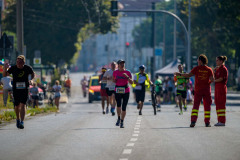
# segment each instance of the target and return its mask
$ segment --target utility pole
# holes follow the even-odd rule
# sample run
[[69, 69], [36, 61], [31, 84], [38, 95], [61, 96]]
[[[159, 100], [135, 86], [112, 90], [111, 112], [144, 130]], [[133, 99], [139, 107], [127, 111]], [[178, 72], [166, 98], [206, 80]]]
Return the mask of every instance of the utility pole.
[[[17, 13], [16, 11], [17, 22], [16, 27], [17, 25], [17, 49], [19, 53], [20, 51], [20, 54], [23, 54], [24, 39], [23, 32], [23, 0], [17, 0], [16, 7], [16, 9]], [[24, 56], [26, 56], [25, 54]]]
[[191, 68], [191, 0], [189, 0], [189, 10], [188, 25], [188, 48], [187, 63], [187, 71], [190, 72]]
[[127, 23], [125, 23], [125, 27], [124, 38], [124, 42], [125, 52], [124, 56], [125, 54], [124, 60], [127, 64], [127, 45], [126, 47], [127, 39]]
[[[174, 19], [174, 39], [173, 52], [173, 60], [177, 59], [176, 58], [176, 19]], [[176, 0], [174, 0], [174, 14], [176, 14]]]
[[[163, 68], [166, 64], [165, 65], [166, 59], [166, 54], [165, 47], [166, 49], [165, 41], [166, 43], [165, 38], [165, 13], [163, 16], [163, 53], [162, 64]], [[164, 6], [165, 8], [165, 3]]]
[[[154, 78], [154, 74], [156, 66], [155, 65], [155, 52], [156, 36], [155, 37], [156, 29], [156, 22], [155, 24], [156, 20], [155, 17], [155, 13], [152, 13], [152, 42], [153, 54], [152, 61], [150, 62], [154, 63], [150, 66], [152, 66], [151, 69], [151, 77], [152, 81]], [[155, 2], [152, 2], [152, 9], [154, 12], [155, 8]]]

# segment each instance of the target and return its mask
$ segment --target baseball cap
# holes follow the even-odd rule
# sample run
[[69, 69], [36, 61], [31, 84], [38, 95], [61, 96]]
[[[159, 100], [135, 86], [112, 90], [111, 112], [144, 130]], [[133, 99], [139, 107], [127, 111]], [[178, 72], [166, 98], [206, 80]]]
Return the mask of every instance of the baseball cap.
[[125, 63], [125, 61], [121, 59], [117, 61], [117, 64], [119, 64], [123, 62]]

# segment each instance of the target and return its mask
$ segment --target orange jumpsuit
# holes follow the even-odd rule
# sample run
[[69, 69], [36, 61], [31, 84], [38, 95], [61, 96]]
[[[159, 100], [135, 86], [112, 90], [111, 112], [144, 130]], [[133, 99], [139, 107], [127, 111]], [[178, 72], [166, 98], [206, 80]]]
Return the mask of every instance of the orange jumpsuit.
[[215, 79], [223, 78], [224, 79], [220, 82], [215, 82], [215, 98], [216, 110], [218, 118], [218, 122], [223, 123], [225, 124], [226, 120], [226, 102], [227, 86], [226, 86], [228, 78], [228, 72], [226, 67], [224, 66], [226, 65], [222, 65], [216, 70], [215, 75]]
[[195, 75], [195, 85], [194, 98], [194, 102], [191, 117], [191, 122], [195, 122], [196, 123], [198, 116], [199, 107], [202, 99], [203, 99], [205, 123], [210, 123], [211, 106], [212, 102], [211, 94], [210, 77], [213, 76], [213, 72], [211, 68], [207, 66], [197, 66], [192, 69], [191, 73]]

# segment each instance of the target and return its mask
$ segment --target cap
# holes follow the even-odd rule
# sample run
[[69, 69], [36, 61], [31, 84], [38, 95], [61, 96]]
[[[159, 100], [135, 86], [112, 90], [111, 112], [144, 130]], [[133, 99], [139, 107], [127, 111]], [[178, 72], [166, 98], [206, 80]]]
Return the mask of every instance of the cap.
[[146, 66], [143, 65], [139, 66], [139, 69], [145, 69], [145, 67]]
[[119, 60], [118, 60], [117, 64], [119, 64], [123, 62], [125, 63], [125, 61], [121, 59]]
[[108, 70], [104, 67], [103, 66], [101, 70], [103, 71], [105, 71]]

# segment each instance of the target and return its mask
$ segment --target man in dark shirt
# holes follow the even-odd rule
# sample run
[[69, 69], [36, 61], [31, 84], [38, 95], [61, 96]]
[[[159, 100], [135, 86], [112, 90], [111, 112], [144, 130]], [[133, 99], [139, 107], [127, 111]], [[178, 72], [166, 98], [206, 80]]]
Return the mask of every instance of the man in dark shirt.
[[[4, 76], [12, 74], [13, 78], [13, 89], [14, 105], [17, 119], [16, 120], [16, 124], [17, 128], [23, 129], [24, 127], [25, 110], [25, 106], [28, 96], [28, 92], [29, 84], [33, 83], [32, 82], [31, 80], [35, 77], [35, 75], [32, 68], [30, 66], [26, 65], [25, 64], [25, 58], [23, 55], [19, 55], [21, 56], [18, 56], [16, 61], [16, 65], [10, 67], [9, 63], [5, 63], [4, 65], [4, 69], [3, 74]], [[31, 75], [31, 78], [29, 78], [29, 75]]]

